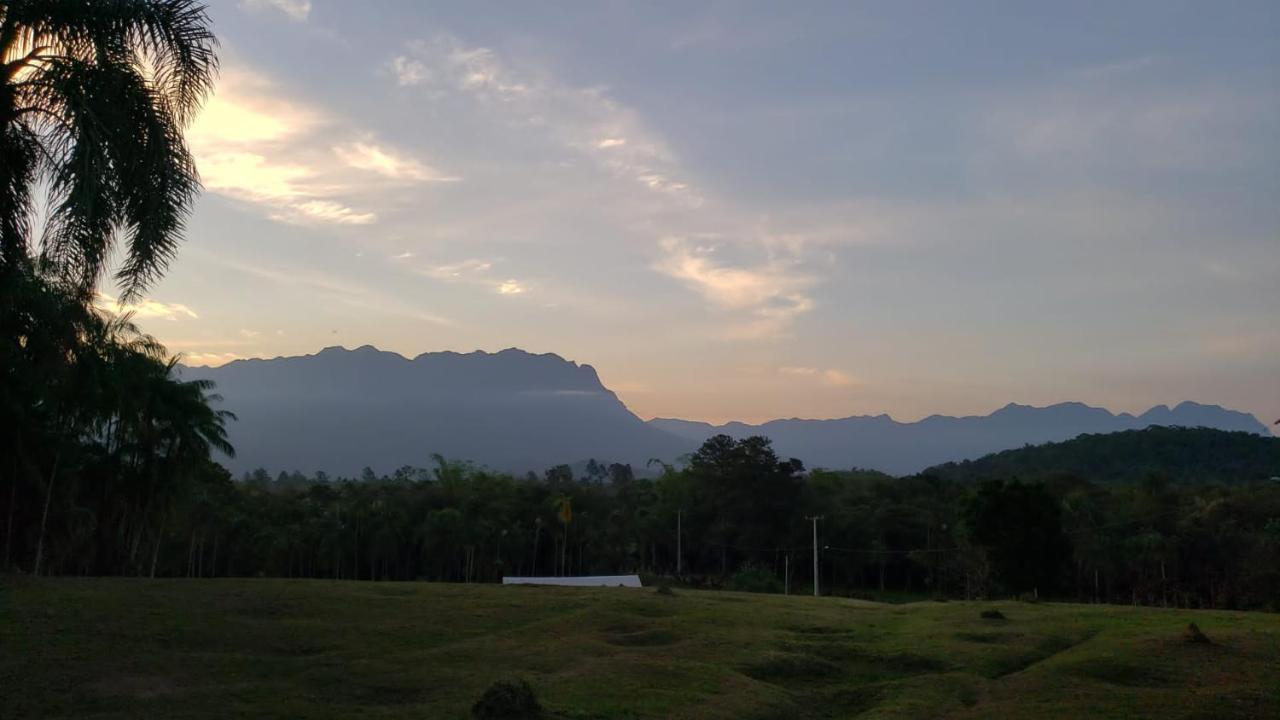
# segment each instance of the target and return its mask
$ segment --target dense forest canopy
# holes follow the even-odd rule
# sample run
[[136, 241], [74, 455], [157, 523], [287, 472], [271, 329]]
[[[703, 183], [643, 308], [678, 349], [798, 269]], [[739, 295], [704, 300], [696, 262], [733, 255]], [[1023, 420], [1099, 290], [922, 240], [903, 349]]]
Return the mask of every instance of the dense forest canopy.
[[1135, 483], [1103, 483], [1047, 468], [1032, 474], [1044, 481], [1007, 479], [957, 480], [927, 473], [898, 479], [870, 471], [805, 470], [799, 461], [778, 459], [766, 438], [711, 438], [682, 468], [663, 466], [654, 478], [639, 478], [631, 466], [590, 461], [578, 475], [566, 464], [520, 478], [437, 457], [430, 468], [405, 467], [384, 477], [367, 470], [359, 479], [258, 470], [237, 480], [212, 462], [194, 466], [173, 494], [165, 526], [149, 531], [150, 553], [137, 554], [131, 535], [91, 535], [97, 508], [129, 509], [88, 492], [74, 500], [80, 514], [59, 512], [52, 534], [48, 571], [70, 573], [131, 573], [201, 577], [258, 575], [372, 580], [497, 581], [504, 575], [643, 573], [701, 586], [798, 593], [812, 587], [812, 516], [817, 515], [822, 592], [880, 597], [984, 597], [1028, 594], [1048, 598], [1203, 607], [1275, 608], [1280, 594], [1280, 482], [1178, 483], [1154, 473]]
[[1196, 428], [1153, 426], [1146, 429], [1103, 434], [1085, 434], [1069, 441], [1032, 446], [995, 453], [976, 460], [939, 465], [924, 472], [951, 479], [972, 481], [987, 478], [1045, 479], [1064, 474], [1087, 478], [1096, 483], [1136, 483], [1154, 474], [1175, 483], [1243, 483], [1280, 476], [1280, 440], [1247, 432], [1208, 431]]

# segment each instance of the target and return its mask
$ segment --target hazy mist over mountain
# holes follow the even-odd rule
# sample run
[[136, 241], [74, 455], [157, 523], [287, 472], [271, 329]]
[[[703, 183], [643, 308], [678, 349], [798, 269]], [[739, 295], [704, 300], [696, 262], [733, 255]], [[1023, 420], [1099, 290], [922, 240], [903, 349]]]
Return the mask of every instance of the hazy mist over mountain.
[[955, 417], [937, 415], [907, 424], [883, 415], [824, 420], [785, 419], [754, 425], [734, 422], [722, 425], [663, 418], [643, 422], [601, 383], [594, 369], [551, 354], [534, 355], [514, 348], [495, 353], [428, 352], [411, 359], [365, 346], [352, 350], [332, 346], [313, 355], [236, 361], [217, 368], [187, 368], [187, 376], [214, 379], [225, 405], [240, 418], [228, 428], [238, 457], [225, 461], [236, 473], [258, 467], [356, 476], [365, 465], [383, 474], [403, 465], [428, 466], [433, 453], [518, 473], [592, 458], [643, 465], [651, 457], [673, 462], [717, 432], [739, 437], [759, 434], [772, 438], [780, 455], [798, 457], [811, 467], [866, 467], [896, 474], [911, 473], [942, 462], [975, 458], [995, 451], [1096, 433], [1163, 425], [1201, 426], [1267, 434], [1267, 428], [1251, 415], [1187, 401], [1175, 407], [1158, 406], [1138, 416], [1069, 402], [1042, 408], [1011, 404], [987, 416]]

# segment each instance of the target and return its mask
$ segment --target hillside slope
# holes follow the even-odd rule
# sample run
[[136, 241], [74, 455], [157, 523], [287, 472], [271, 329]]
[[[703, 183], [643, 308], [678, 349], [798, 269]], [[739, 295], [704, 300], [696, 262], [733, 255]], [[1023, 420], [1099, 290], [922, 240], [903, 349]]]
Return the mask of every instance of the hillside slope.
[[928, 469], [929, 473], [956, 480], [1005, 479], [1011, 478], [1034, 479], [1069, 474], [1095, 482], [1137, 482], [1153, 474], [1176, 482], [1184, 481], [1230, 483], [1266, 480], [1280, 475], [1280, 438], [1267, 437], [1245, 432], [1230, 432], [1204, 428], [1153, 427], [1107, 434], [1085, 434], [1071, 440], [998, 452], [976, 460], [945, 464]]

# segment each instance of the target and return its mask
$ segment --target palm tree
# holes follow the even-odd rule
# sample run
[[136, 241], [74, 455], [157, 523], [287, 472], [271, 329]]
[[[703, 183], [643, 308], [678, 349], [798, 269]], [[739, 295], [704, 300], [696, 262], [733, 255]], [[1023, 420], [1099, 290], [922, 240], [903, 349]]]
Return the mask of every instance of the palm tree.
[[[195, 166], [181, 133], [210, 89], [217, 70], [216, 43], [205, 6], [197, 0], [0, 0], [0, 271], [35, 260], [43, 270], [87, 292], [103, 273], [118, 236], [125, 242], [123, 261], [116, 274], [126, 299], [132, 299], [163, 272], [181, 240], [185, 218], [200, 187]], [[32, 237], [31, 218], [39, 188], [47, 188], [50, 215], [38, 242]]]

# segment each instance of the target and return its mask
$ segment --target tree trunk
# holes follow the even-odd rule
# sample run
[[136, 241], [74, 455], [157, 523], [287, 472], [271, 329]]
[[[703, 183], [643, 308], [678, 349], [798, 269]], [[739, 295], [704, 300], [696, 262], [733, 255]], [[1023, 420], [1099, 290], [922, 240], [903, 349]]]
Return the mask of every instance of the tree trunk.
[[8, 516], [6, 528], [5, 544], [4, 565], [0, 569], [0, 573], [7, 573], [11, 567], [11, 543], [14, 513], [16, 499], [17, 477], [15, 473], [11, 487], [11, 491], [8, 506]]
[[151, 561], [150, 572], [150, 578], [154, 580], [158, 561], [158, 557], [163, 536], [164, 528], [167, 518], [167, 513], [162, 514], [161, 522], [153, 549], [153, 553]]
[[60, 458], [60, 451], [55, 454], [46, 491], [46, 495], [42, 517], [33, 572], [35, 576], [39, 576], [43, 557], [43, 550], [49, 512], [55, 479]]
[[533, 549], [532, 565], [531, 576], [536, 576], [537, 574], [538, 545], [540, 534], [540, 525], [535, 524], [535, 535]]
[[563, 541], [561, 545], [561, 567], [560, 574], [563, 578], [567, 571], [567, 555], [568, 533], [568, 525], [566, 524]]
[[194, 558], [196, 543], [196, 531], [193, 530], [190, 537], [188, 553], [188, 560], [186, 577], [190, 578], [193, 577], [194, 567]]

